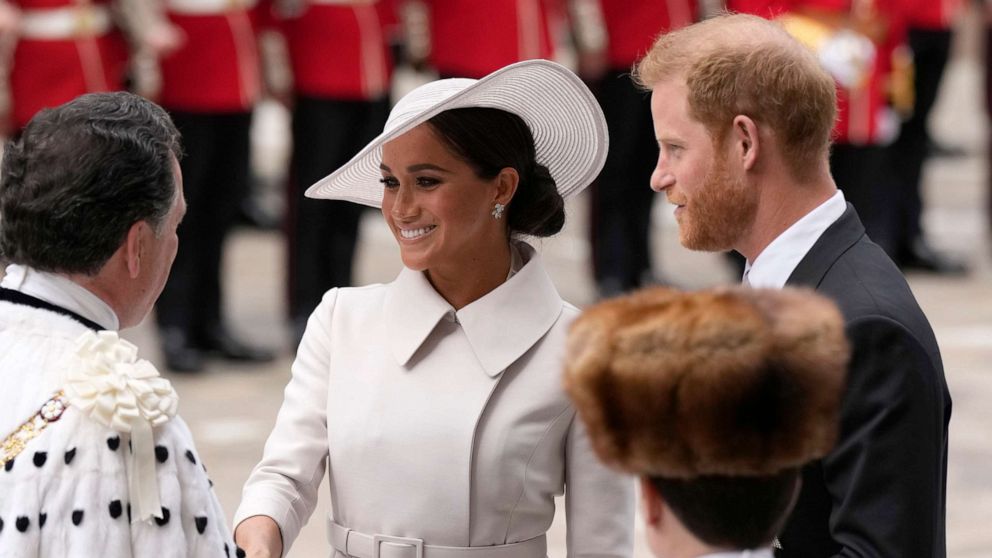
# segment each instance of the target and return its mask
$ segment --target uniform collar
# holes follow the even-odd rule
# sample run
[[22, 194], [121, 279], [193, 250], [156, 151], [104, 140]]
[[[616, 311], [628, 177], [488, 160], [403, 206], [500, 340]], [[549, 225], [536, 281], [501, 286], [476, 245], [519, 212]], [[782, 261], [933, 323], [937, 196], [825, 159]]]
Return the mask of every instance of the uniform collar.
[[484, 371], [494, 378], [532, 347], [554, 324], [562, 312], [563, 302], [543, 266], [540, 256], [528, 245], [521, 242], [516, 244], [524, 265], [505, 282], [479, 299], [457, 311], [435, 291], [423, 273], [404, 268], [397, 279], [390, 285], [384, 303], [384, 314], [390, 348], [397, 362], [402, 366], [406, 365], [441, 320], [446, 319], [459, 323]]
[[6, 273], [0, 285], [5, 288], [21, 292], [75, 313], [110, 330], [119, 330], [119, 318], [108, 304], [87, 289], [64, 276], [54, 273], [39, 271], [23, 265], [13, 264], [6, 267]]

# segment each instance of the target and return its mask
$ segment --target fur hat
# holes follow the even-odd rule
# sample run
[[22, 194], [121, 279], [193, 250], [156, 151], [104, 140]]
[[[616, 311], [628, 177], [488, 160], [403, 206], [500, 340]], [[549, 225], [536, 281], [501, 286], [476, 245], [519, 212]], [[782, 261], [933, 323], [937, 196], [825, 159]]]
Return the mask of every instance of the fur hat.
[[585, 311], [574, 323], [569, 334], [565, 385], [588, 429], [594, 449], [606, 464], [632, 474], [687, 479], [705, 475], [736, 476], [767, 476], [826, 455], [836, 441], [839, 409], [849, 356], [842, 317], [833, 303], [809, 290], [787, 288], [783, 290], [733, 288], [686, 293], [656, 287], [598, 304]]

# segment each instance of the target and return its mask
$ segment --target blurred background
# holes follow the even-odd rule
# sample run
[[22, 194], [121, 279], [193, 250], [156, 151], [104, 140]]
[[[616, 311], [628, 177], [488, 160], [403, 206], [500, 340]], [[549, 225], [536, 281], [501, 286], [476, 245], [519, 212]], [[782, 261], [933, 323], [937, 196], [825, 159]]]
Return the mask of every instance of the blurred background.
[[[577, 70], [599, 96], [611, 126], [612, 158], [595, 186], [569, 201], [567, 228], [556, 237], [536, 243], [564, 298], [580, 306], [652, 283], [690, 289], [739, 282], [741, 262], [731, 255], [689, 252], [680, 246], [671, 207], [646, 186], [656, 155], [645, 94], [634, 91], [625, 74], [659, 31], [685, 25], [723, 7], [718, 1], [587, 0], [279, 2], [228, 2], [214, 8], [210, 0], [177, 0], [158, 6], [150, 0], [123, 1], [110, 7], [128, 39], [114, 46], [112, 24], [97, 17], [56, 37], [37, 0], [0, 0], [0, 48], [4, 55], [6, 134], [15, 134], [36, 108], [62, 102], [32, 67], [59, 63], [35, 43], [86, 36], [98, 48], [76, 58], [88, 89], [130, 87], [159, 101], [173, 113], [188, 140], [184, 171], [190, 213], [181, 231], [180, 256], [156, 316], [124, 334], [176, 384], [182, 408], [229, 517], [273, 424], [305, 318], [327, 288], [392, 281], [401, 266], [397, 246], [377, 211], [338, 202], [303, 200], [302, 189], [346, 161], [381, 129], [391, 102], [419, 83], [441, 76], [480, 76], [517, 59], [550, 56]], [[992, 410], [986, 406], [992, 399], [992, 189], [989, 177], [988, 75], [991, 62], [985, 53], [992, 11], [985, 4], [934, 0], [855, 1], [840, 14], [816, 7], [816, 2], [738, 1], [729, 7], [769, 17], [805, 17], [804, 37], [837, 78], [844, 109], [831, 162], [838, 184], [862, 214], [871, 233], [902, 268], [937, 334], [953, 401], [948, 480], [948, 556], [964, 558], [992, 557]], [[328, 508], [326, 482], [321, 504], [289, 556], [327, 556], [322, 517]], [[225, 26], [206, 31], [188, 21], [212, 10], [224, 11]], [[556, 518], [549, 554], [564, 556], [564, 517]], [[229, 72], [202, 66], [228, 55]], [[94, 85], [91, 63], [102, 64], [104, 82]], [[130, 59], [114, 75], [109, 61]], [[640, 535], [636, 555], [649, 556]], [[508, 46], [487, 35], [506, 35]], [[226, 156], [210, 146], [230, 147]]]

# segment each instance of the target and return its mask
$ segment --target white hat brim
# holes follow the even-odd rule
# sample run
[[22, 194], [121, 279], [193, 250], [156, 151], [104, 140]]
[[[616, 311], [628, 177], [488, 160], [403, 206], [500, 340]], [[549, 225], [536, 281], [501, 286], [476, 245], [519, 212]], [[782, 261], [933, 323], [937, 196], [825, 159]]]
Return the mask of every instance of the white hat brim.
[[562, 196], [567, 197], [580, 191], [593, 181], [603, 167], [608, 149], [608, 132], [602, 109], [590, 91], [578, 77], [564, 66], [545, 60], [529, 60], [505, 67], [479, 80], [459, 79], [438, 80], [418, 87], [406, 96], [393, 108], [383, 132], [343, 166], [308, 188], [305, 195], [311, 198], [343, 200], [380, 208], [383, 191], [380, 167], [382, 145], [447, 110], [470, 107], [483, 107], [501, 109], [519, 116], [525, 121], [534, 137], [537, 161], [548, 168]]

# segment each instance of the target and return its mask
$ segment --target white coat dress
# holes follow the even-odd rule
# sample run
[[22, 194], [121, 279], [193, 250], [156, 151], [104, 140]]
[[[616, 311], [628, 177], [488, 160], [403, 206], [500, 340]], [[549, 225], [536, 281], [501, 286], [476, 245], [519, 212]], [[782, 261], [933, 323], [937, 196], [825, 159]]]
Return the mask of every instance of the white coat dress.
[[234, 525], [253, 515], [266, 515], [277, 521], [288, 549], [315, 508], [318, 486], [325, 472], [329, 475], [333, 522], [357, 532], [423, 539], [424, 544], [460, 547], [502, 545], [531, 539], [546, 533], [555, 513], [554, 497], [565, 492], [569, 557], [630, 557], [633, 549], [634, 482], [603, 467], [592, 452], [587, 436], [562, 388], [562, 363], [568, 326], [579, 310], [562, 300], [534, 250], [523, 242], [514, 244], [523, 266], [502, 285], [456, 312], [433, 288], [423, 274], [405, 268], [391, 284], [330, 290], [309, 320], [277, 420], [265, 447], [264, 456], [247, 481]]

